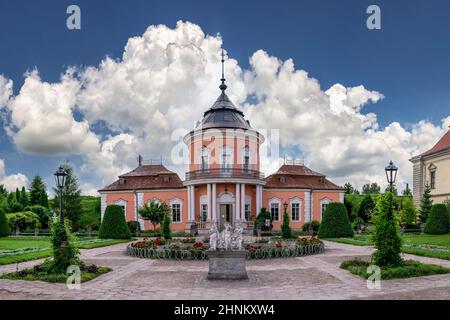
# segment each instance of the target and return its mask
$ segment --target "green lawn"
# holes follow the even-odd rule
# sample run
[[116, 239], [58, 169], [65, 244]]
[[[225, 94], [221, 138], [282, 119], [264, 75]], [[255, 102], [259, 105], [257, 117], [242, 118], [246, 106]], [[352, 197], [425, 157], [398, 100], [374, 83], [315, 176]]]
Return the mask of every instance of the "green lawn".
[[[402, 252], [407, 253], [425, 256], [450, 260], [450, 234], [441, 235], [415, 234], [402, 234], [403, 243]], [[370, 235], [356, 235], [351, 238], [339, 238], [325, 239], [331, 241], [348, 244], [355, 245], [365, 246], [373, 244], [370, 239]]]
[[[37, 238], [31, 237], [6, 237], [4, 238], [0, 238], [0, 265], [16, 263], [48, 257], [51, 255], [51, 245], [48, 237], [41, 237]], [[94, 238], [78, 238], [75, 242], [76, 246], [81, 249], [89, 249], [107, 246], [124, 242], [128, 242], [130, 240], [101, 239]]]

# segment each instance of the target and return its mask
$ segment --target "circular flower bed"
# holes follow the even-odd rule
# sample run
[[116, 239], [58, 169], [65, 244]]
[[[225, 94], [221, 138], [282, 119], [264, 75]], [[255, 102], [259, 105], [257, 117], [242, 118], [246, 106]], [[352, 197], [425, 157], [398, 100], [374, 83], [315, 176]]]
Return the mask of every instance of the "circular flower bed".
[[[164, 241], [166, 240], [158, 238], [151, 240], [145, 239], [142, 241], [132, 243], [127, 246], [126, 253], [131, 256], [143, 258], [158, 259], [196, 260], [205, 260], [209, 257], [206, 252], [210, 246], [201, 241], [196, 241], [192, 238], [180, 240]], [[286, 257], [295, 257], [321, 253], [324, 251], [324, 244], [316, 237], [300, 237], [295, 240], [280, 240], [246, 244], [245, 247], [247, 254], [246, 259], [262, 259]]]

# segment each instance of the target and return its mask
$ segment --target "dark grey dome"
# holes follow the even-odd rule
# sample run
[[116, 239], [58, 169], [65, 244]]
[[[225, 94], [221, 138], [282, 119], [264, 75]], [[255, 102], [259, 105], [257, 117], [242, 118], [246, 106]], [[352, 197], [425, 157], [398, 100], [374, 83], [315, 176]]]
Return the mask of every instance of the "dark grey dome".
[[237, 108], [233, 104], [225, 93], [223, 89], [221, 94], [211, 108], [204, 113], [203, 119], [197, 127], [198, 129], [203, 128], [203, 129], [212, 128], [233, 128], [250, 129], [251, 127], [248, 121], [244, 119], [244, 113]]

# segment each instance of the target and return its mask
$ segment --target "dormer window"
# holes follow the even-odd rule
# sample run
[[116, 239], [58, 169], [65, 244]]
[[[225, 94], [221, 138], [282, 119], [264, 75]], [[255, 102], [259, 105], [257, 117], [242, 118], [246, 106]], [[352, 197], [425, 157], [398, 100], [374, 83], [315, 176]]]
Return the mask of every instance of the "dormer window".
[[279, 177], [280, 184], [281, 183], [285, 183], [286, 181], [285, 177], [283, 176], [281, 177]]
[[170, 177], [168, 176], [164, 176], [163, 178], [163, 182], [167, 183], [170, 182]]
[[119, 184], [122, 185], [126, 183], [126, 179], [122, 178], [119, 179]]

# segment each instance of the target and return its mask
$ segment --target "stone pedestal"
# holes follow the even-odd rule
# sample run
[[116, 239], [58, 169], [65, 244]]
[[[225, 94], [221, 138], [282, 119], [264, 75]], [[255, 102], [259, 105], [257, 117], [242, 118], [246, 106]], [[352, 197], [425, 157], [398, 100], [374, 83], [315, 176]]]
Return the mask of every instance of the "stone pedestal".
[[241, 280], [248, 279], [246, 268], [246, 251], [244, 250], [237, 251], [227, 250], [208, 250], [207, 252], [209, 260], [209, 265], [208, 280]]

